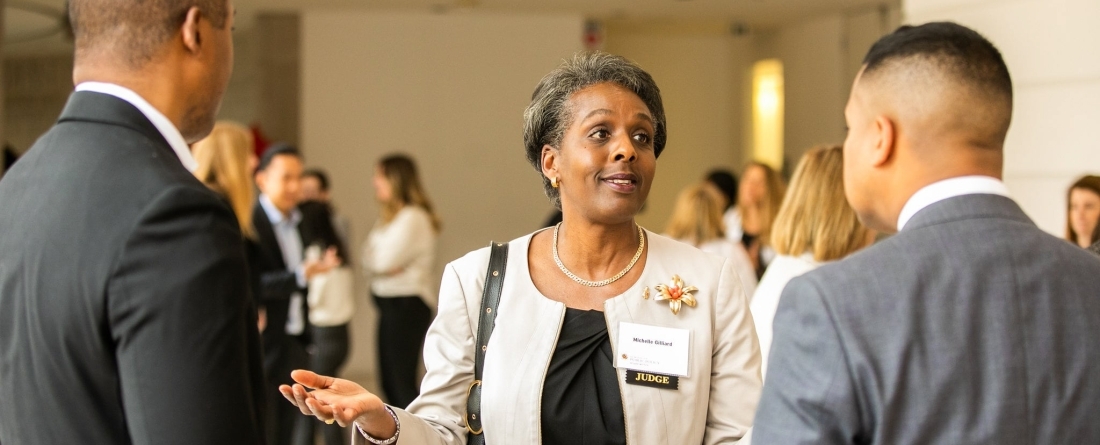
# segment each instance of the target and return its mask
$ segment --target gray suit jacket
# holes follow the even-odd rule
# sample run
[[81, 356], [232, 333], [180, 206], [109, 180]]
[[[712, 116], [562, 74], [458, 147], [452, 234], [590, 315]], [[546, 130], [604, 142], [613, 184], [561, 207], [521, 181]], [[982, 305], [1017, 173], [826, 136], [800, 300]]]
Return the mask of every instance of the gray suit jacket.
[[1045, 444], [1100, 443], [1100, 260], [1084, 250], [1040, 231], [1011, 199], [993, 195], [967, 195], [941, 201], [917, 213], [901, 233], [843, 261], [823, 267], [792, 281], [784, 290], [775, 320], [775, 334], [768, 376], [754, 423], [755, 444], [830, 444], [853, 443], [904, 444]]

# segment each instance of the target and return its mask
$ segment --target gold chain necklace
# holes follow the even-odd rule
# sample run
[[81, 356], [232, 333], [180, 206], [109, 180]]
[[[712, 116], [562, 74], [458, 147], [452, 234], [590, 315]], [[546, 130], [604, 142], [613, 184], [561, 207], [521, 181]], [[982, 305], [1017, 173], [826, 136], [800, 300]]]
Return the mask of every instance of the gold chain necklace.
[[580, 278], [566, 268], [560, 259], [558, 251], [558, 236], [561, 223], [558, 223], [555, 227], [553, 235], [553, 257], [556, 264], [563, 273], [574, 281], [586, 287], [601, 287], [606, 286], [617, 281], [627, 274], [634, 266], [641, 256], [645, 246], [644, 230], [639, 225], [639, 248], [630, 262], [625, 268], [613, 277], [600, 281], [591, 281]]

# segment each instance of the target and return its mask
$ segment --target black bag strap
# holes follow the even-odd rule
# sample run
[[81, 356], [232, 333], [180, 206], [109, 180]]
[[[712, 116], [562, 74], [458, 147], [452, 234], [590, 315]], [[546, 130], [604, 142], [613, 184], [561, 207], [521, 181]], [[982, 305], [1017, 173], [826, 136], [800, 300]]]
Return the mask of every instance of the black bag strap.
[[508, 243], [495, 243], [490, 244], [491, 250], [490, 257], [484, 284], [475, 348], [475, 360], [474, 381], [469, 385], [466, 408], [467, 412], [465, 417], [469, 445], [484, 444], [483, 430], [481, 420], [481, 395], [484, 361], [488, 343], [494, 328], [503, 285], [508, 253]]

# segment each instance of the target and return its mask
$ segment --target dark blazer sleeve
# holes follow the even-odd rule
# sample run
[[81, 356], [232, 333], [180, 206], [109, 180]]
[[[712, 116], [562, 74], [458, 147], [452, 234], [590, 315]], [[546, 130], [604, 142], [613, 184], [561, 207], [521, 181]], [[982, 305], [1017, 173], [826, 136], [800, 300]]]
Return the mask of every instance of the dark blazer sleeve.
[[252, 265], [254, 272], [258, 277], [259, 288], [256, 297], [259, 305], [264, 306], [277, 302], [284, 302], [289, 299], [292, 294], [300, 290], [295, 272], [287, 271], [274, 230], [266, 214], [257, 201], [253, 210], [253, 224], [258, 238], [257, 243], [258, 253]]
[[261, 304], [264, 305], [274, 301], [284, 301], [289, 299], [292, 294], [301, 290], [298, 284], [297, 275], [295, 272], [283, 270], [269, 270], [260, 274], [260, 284], [262, 291], [261, 299]]
[[191, 187], [173, 187], [161, 194], [147, 207], [133, 229], [117, 262], [108, 286], [108, 316], [110, 333], [115, 343], [119, 382], [128, 430], [133, 444], [257, 444], [263, 439], [256, 415], [253, 376], [249, 366], [249, 329], [257, 329], [251, 324], [248, 277], [240, 232], [231, 211], [209, 192]]
[[804, 276], [791, 281], [783, 290], [774, 322], [774, 336], [765, 383], [754, 423], [753, 444], [841, 444], [862, 443], [861, 422], [854, 382], [850, 372], [845, 352], [833, 318], [818, 288]]

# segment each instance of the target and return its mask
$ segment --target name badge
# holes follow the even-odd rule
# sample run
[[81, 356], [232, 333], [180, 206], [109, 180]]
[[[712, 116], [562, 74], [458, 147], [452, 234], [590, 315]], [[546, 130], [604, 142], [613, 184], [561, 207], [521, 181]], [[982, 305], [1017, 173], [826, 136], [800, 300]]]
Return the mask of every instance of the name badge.
[[689, 351], [691, 332], [685, 329], [678, 329], [621, 322], [619, 326], [618, 352], [615, 367], [643, 373], [685, 377], [689, 377]]

